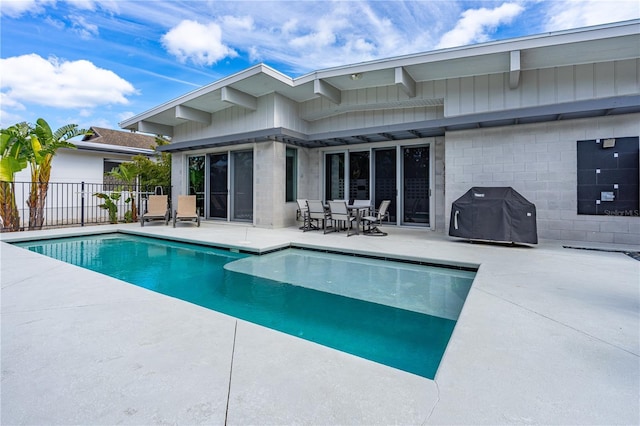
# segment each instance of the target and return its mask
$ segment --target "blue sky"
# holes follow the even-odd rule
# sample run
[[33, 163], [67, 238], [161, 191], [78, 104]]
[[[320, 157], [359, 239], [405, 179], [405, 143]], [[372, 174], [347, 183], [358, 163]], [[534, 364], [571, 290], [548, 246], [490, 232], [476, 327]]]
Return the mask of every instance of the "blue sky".
[[256, 64], [263, 63], [293, 77], [319, 69], [388, 57], [640, 18], [640, 6], [638, 0], [413, 1], [223, 1], [15, 0], [0, 0], [0, 126], [5, 127], [21, 121], [33, 122], [42, 116], [55, 128], [72, 122], [86, 128], [93, 126], [118, 129], [118, 122], [207, 84]]

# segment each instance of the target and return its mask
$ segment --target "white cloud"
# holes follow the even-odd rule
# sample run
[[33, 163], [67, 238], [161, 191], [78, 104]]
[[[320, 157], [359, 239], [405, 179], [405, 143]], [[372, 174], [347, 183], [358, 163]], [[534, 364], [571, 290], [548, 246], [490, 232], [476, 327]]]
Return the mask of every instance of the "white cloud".
[[34, 14], [41, 13], [48, 4], [55, 4], [55, 0], [2, 0], [0, 3], [0, 15], [12, 18], [17, 18], [27, 13], [32, 13]]
[[87, 40], [91, 39], [99, 34], [98, 26], [94, 24], [89, 22], [83, 16], [79, 15], [72, 15], [68, 17], [71, 23], [73, 29], [82, 39]]
[[462, 17], [457, 23], [455, 28], [444, 34], [436, 47], [443, 48], [467, 45], [474, 43], [484, 42], [490, 39], [489, 33], [494, 32], [499, 25], [511, 22], [516, 17], [525, 10], [521, 5], [513, 3], [505, 3], [498, 7], [493, 9], [482, 8], [478, 9], [468, 9], [462, 13]]
[[252, 17], [248, 16], [243, 16], [239, 17], [231, 16], [227, 15], [222, 18], [222, 25], [227, 28], [233, 28], [243, 30], [252, 30], [254, 26], [254, 21]]
[[128, 111], [124, 111], [116, 115], [116, 117], [117, 117], [119, 121], [123, 121], [136, 115], [134, 112]]
[[[225, 39], [229, 40], [230, 46], [252, 61], [266, 61], [272, 64], [285, 64], [284, 72], [305, 72], [312, 69], [322, 68], [430, 50], [434, 46], [433, 29], [444, 21], [459, 15], [456, 2], [412, 2], [390, 1], [377, 2], [355, 1], [278, 2], [233, 2], [234, 7], [224, 7], [231, 2], [216, 3], [216, 10], [221, 8], [218, 21]], [[251, 29], [242, 31], [227, 24], [232, 21], [228, 16], [246, 16], [249, 3], [253, 20]]]
[[640, 18], [640, 5], [637, 0], [571, 0], [567, 1], [558, 1], [550, 2], [549, 9], [545, 12], [548, 17], [545, 31], [555, 31], [609, 23], [622, 21]]
[[5, 101], [23, 104], [31, 104], [64, 108], [91, 108], [99, 105], [120, 104], [128, 104], [127, 96], [137, 93], [133, 85], [120, 77], [112, 71], [96, 67], [93, 63], [85, 60], [71, 61], [66, 61], [55, 58], [45, 59], [35, 54], [0, 59], [0, 67], [3, 71], [3, 76], [0, 88], [3, 94], [3, 105]]
[[[55, 5], [58, 0], [0, 0], [0, 15], [12, 18], [18, 18], [23, 15], [28, 13], [33, 14], [40, 14], [44, 12], [46, 7]], [[118, 0], [67, 0], [64, 2], [76, 9], [83, 10], [95, 11], [99, 8], [103, 10], [114, 12], [119, 12]]]
[[225, 45], [222, 40], [222, 32], [221, 28], [217, 23], [211, 22], [207, 24], [202, 24], [198, 22], [189, 20], [183, 20], [162, 37], [162, 42], [167, 51], [183, 63], [189, 61], [197, 65], [211, 65], [224, 58], [237, 56], [237, 52]]

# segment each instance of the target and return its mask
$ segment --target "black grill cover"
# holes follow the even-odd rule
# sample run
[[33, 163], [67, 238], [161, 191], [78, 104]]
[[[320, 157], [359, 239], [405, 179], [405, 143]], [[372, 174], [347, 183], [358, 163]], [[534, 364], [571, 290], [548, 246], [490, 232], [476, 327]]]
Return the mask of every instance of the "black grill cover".
[[527, 200], [511, 187], [473, 187], [452, 204], [449, 232], [450, 236], [472, 239], [506, 242], [537, 244], [536, 206]]

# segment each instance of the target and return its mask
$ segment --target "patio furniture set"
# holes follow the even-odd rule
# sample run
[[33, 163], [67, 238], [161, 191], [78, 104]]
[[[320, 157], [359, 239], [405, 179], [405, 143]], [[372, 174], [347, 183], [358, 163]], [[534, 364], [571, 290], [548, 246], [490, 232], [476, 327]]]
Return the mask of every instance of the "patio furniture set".
[[363, 235], [384, 236], [388, 234], [379, 229], [383, 220], [388, 217], [388, 208], [391, 200], [383, 200], [377, 209], [372, 208], [371, 200], [353, 200], [350, 204], [349, 200], [330, 200], [326, 204], [319, 200], [298, 199], [298, 218], [304, 223], [300, 228], [304, 232], [312, 230], [322, 230], [324, 234], [346, 230], [346, 236], [359, 235], [361, 225]]
[[[149, 195], [147, 203], [147, 212], [140, 216], [140, 221], [142, 228], [148, 222], [158, 220], [163, 220], [167, 226], [171, 217], [171, 212], [168, 203], [168, 195]], [[178, 221], [184, 221], [195, 222], [199, 228], [200, 220], [199, 209], [196, 208], [196, 195], [179, 195], [178, 198], [177, 208], [172, 216], [174, 229]]]

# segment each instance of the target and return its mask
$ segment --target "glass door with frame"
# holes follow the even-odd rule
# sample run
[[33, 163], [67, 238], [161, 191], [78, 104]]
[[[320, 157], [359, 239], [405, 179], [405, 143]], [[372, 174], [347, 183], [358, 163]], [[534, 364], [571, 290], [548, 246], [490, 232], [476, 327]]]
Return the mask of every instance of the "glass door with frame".
[[373, 150], [374, 184], [374, 191], [373, 204], [377, 209], [383, 200], [390, 200], [391, 202], [388, 208], [389, 220], [394, 225], [397, 221], [397, 161], [396, 147]]
[[430, 212], [429, 145], [421, 146], [402, 147], [402, 187], [403, 225], [424, 226], [429, 226], [430, 222]]
[[205, 215], [205, 158], [204, 154], [199, 156], [192, 156], [188, 158], [188, 164], [189, 182], [188, 195], [196, 195], [196, 206], [201, 217]]
[[228, 191], [228, 153], [222, 153], [218, 154], [209, 154], [210, 167], [209, 180], [209, 217], [216, 219], [227, 219]]
[[346, 199], [345, 188], [345, 153], [330, 153], [325, 155], [325, 200], [342, 200]]
[[253, 151], [237, 151], [231, 153], [232, 159], [232, 174], [233, 178], [231, 182], [231, 216], [233, 220], [240, 221], [253, 221]]
[[349, 191], [348, 198], [350, 201], [355, 200], [370, 200], [370, 151], [361, 151], [359, 152], [349, 152]]

